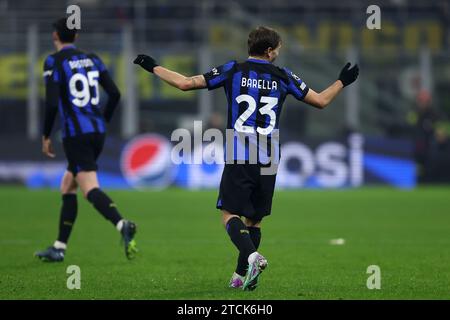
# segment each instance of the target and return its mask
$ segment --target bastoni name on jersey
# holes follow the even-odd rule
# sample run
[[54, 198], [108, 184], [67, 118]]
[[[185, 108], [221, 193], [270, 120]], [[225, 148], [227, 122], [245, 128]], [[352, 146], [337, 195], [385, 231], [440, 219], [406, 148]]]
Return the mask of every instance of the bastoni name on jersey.
[[69, 65], [71, 69], [84, 68], [95, 66], [92, 60], [88, 58], [84, 58], [86, 59], [74, 60], [69, 61]]
[[277, 82], [275, 81], [270, 81], [262, 79], [255, 79], [242, 77], [241, 82], [241, 87], [253, 88], [258, 89], [277, 90]]

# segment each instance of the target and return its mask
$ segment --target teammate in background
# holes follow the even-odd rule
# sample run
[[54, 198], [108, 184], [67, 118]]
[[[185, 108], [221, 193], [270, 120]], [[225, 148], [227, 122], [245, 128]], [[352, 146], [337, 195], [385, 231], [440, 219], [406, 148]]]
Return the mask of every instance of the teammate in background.
[[[96, 163], [104, 145], [106, 130], [106, 124], [111, 118], [120, 98], [120, 93], [100, 58], [94, 54], [87, 54], [77, 49], [73, 44], [78, 35], [76, 29], [68, 29], [66, 25], [66, 19], [62, 18], [53, 24], [54, 30], [52, 34], [53, 42], [57, 52], [48, 56], [44, 65], [44, 75], [46, 91], [45, 117], [42, 141], [42, 152], [51, 158], [55, 158], [50, 137], [56, 114], [59, 112], [62, 127], [63, 147], [68, 162], [68, 166], [61, 182], [62, 204], [59, 225], [59, 233], [57, 239], [50, 248], [34, 254], [42, 260], [52, 262], [63, 261], [68, 240], [77, 216], [77, 189], [80, 188], [83, 194], [103, 216], [113, 224], [121, 234], [125, 245], [125, 255], [130, 259], [134, 257], [137, 250], [134, 238], [136, 227], [135, 223], [123, 219], [114, 203], [100, 188], [96, 172], [98, 168]], [[109, 97], [102, 113], [99, 103], [100, 99], [99, 84], [104, 88]]]
[[[259, 143], [263, 135], [270, 141], [272, 133], [278, 128], [282, 105], [287, 95], [291, 94], [297, 99], [317, 108], [322, 109], [329, 105], [342, 89], [356, 80], [360, 71], [357, 65], [350, 68], [350, 62], [345, 65], [336, 81], [319, 94], [309, 87], [296, 75], [286, 68], [280, 68], [272, 64], [279, 54], [282, 42], [280, 36], [274, 29], [259, 26], [248, 35], [248, 59], [243, 62], [230, 61], [202, 75], [187, 77], [158, 65], [152, 57], [145, 55], [138, 55], [134, 62], [173, 86], [184, 91], [207, 88], [211, 90], [223, 87], [228, 101], [228, 129], [234, 130], [235, 134], [246, 133], [254, 134], [258, 149], [263, 148]], [[239, 251], [237, 267], [230, 281], [230, 287], [246, 290], [255, 290], [260, 273], [267, 267], [267, 260], [257, 251], [261, 240], [261, 222], [264, 217], [270, 214], [275, 183], [276, 174], [268, 175], [261, 174], [264, 163], [258, 159], [256, 164], [249, 163], [246, 149], [243, 157], [233, 153], [233, 160], [245, 160], [243, 164], [230, 163], [226, 161], [221, 181], [219, 195], [216, 207], [222, 211], [222, 221], [232, 241]], [[227, 150], [229, 143], [236, 143], [227, 139]], [[246, 218], [242, 222], [241, 217]]]

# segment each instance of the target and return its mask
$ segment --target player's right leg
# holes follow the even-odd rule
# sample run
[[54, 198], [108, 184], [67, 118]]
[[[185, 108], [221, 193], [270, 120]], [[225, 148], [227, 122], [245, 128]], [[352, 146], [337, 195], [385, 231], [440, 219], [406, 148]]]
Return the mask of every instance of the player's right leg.
[[[244, 223], [249, 231], [250, 237], [254, 245], [256, 250], [258, 250], [261, 238], [261, 221], [259, 220], [253, 220], [248, 218], [244, 218]], [[248, 262], [247, 258], [240, 254], [239, 254], [236, 267], [235, 274], [240, 275], [244, 278], [248, 269]]]
[[63, 176], [60, 188], [62, 196], [62, 205], [60, 213], [59, 230], [57, 239], [54, 244], [45, 250], [35, 253], [37, 257], [44, 261], [51, 262], [60, 262], [64, 260], [65, 251], [67, 247], [68, 240], [77, 216], [77, 195], [76, 195], [78, 186], [73, 175], [70, 171], [66, 171]]
[[[257, 187], [253, 191], [251, 198], [251, 203], [255, 214], [247, 216], [245, 222], [255, 246], [258, 250], [261, 238], [261, 222], [264, 217], [271, 214], [272, 202], [276, 178], [276, 174], [266, 175], [262, 175], [261, 172], [262, 167], [257, 168], [259, 176]], [[258, 278], [261, 273], [268, 265], [267, 260], [262, 256], [258, 254], [248, 257], [248, 271], [243, 286], [243, 290], [254, 290], [256, 287], [258, 282]], [[241, 264], [244, 263], [242, 257]]]
[[[222, 215], [223, 223], [226, 228], [231, 240], [239, 250], [238, 266], [231, 279], [229, 286], [232, 288], [238, 288], [251, 291], [256, 288], [259, 276], [268, 264], [266, 259], [261, 254], [257, 252], [257, 246], [259, 246], [260, 232], [260, 221], [256, 221], [246, 218], [246, 225], [238, 215], [232, 214], [226, 210], [222, 210]], [[253, 233], [253, 239], [250, 232], [250, 229]]]
[[[229, 286], [233, 288], [240, 288], [242, 289], [245, 279], [249, 265], [247, 256], [246, 258], [243, 254], [239, 253], [237, 261], [237, 265], [235, 271], [232, 276]], [[260, 242], [261, 237], [261, 233], [260, 226], [261, 222], [260, 220], [256, 221], [252, 220], [248, 218], [244, 218], [244, 223], [249, 231], [250, 237], [254, 245], [256, 250], [258, 250]], [[256, 288], [256, 284], [254, 287]]]
[[81, 190], [87, 199], [103, 217], [112, 223], [121, 234], [125, 245], [125, 253], [127, 258], [130, 259], [134, 258], [137, 251], [136, 241], [135, 241], [134, 236], [136, 232], [136, 224], [130, 221], [123, 219], [117, 208], [116, 204], [108, 197], [108, 195], [101, 190], [98, 181], [96, 171], [81, 171], [77, 174], [76, 178]]
[[[255, 202], [252, 196], [258, 186], [260, 172], [258, 166], [243, 164], [226, 164], [223, 172], [218, 199], [216, 207], [222, 211], [222, 221], [232, 241], [238, 249], [241, 263], [232, 276], [229, 287], [250, 290], [261, 272], [268, 263], [258, 252], [252, 239], [248, 228], [241, 219], [240, 216], [251, 218], [258, 214], [255, 210]], [[261, 266], [257, 268], [252, 267], [250, 274], [248, 271], [250, 265], [256, 266], [257, 262], [261, 262]], [[259, 226], [259, 222], [262, 218], [254, 220], [254, 224]]]
[[[243, 289], [252, 291], [257, 288], [258, 280], [259, 276], [263, 270], [267, 267], [268, 263], [266, 259], [260, 254], [257, 251], [255, 254], [250, 256], [246, 259], [239, 254], [238, 260], [238, 264], [237, 268], [241, 268], [241, 269], [245, 266], [247, 272], [243, 282]], [[261, 238], [261, 220], [256, 219], [245, 218], [245, 224], [249, 230], [250, 236], [254, 245], [256, 250], [258, 250], [260, 244]]]
[[[247, 261], [250, 256], [256, 252], [256, 249], [250, 236], [249, 231], [246, 226], [238, 215], [230, 213], [226, 210], [222, 210], [222, 221], [225, 228], [231, 240], [238, 250], [239, 251], [239, 255], [242, 259]], [[231, 278], [229, 286], [233, 288], [242, 288], [247, 270], [246, 266], [243, 270], [237, 269]]]

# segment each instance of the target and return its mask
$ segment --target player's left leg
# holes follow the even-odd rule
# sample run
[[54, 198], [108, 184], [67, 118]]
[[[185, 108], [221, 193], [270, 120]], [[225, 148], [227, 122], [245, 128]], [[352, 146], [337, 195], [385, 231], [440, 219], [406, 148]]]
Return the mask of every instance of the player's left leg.
[[78, 185], [73, 174], [69, 171], [66, 171], [62, 179], [60, 188], [62, 196], [62, 203], [59, 226], [59, 231], [57, 240], [54, 245], [55, 248], [61, 247], [61, 248], [65, 249], [77, 216], [77, 211], [78, 207], [77, 200], [77, 193]]
[[70, 171], [66, 171], [63, 176], [60, 188], [62, 196], [62, 205], [60, 213], [59, 230], [57, 239], [52, 246], [43, 251], [34, 254], [43, 261], [52, 262], [59, 262], [64, 260], [65, 251], [67, 247], [68, 240], [77, 216], [77, 197], [76, 195], [78, 186], [73, 175]]
[[77, 174], [76, 179], [84, 195], [90, 203], [92, 203], [96, 210], [112, 223], [122, 235], [125, 246], [125, 251], [127, 258], [132, 259], [137, 252], [136, 243], [134, 239], [134, 236], [136, 232], [136, 226], [133, 222], [123, 219], [117, 208], [116, 204], [108, 197], [108, 195], [101, 190], [99, 184], [96, 171], [82, 171]]

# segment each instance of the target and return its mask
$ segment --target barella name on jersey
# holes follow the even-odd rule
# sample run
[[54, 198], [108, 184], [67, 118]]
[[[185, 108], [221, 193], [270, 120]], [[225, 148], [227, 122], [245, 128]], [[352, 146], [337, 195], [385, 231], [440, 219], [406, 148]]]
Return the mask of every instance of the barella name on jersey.
[[255, 79], [242, 77], [241, 82], [241, 87], [253, 88], [258, 89], [277, 90], [277, 85], [278, 87], [277, 81], [270, 81], [262, 79]]

